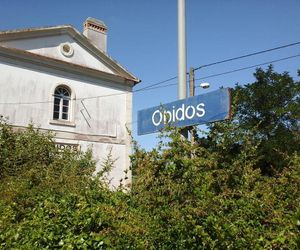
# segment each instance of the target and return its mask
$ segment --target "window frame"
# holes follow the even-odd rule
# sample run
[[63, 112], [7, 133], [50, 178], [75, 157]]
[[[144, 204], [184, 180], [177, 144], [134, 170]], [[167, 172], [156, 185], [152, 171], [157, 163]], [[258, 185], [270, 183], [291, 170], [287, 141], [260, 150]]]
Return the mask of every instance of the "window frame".
[[[75, 126], [74, 119], [74, 109], [75, 101], [74, 103], [75, 97], [74, 90], [73, 90], [68, 86], [65, 84], [59, 84], [54, 87], [54, 88], [51, 94], [50, 121], [49, 123], [55, 125], [71, 126], [73, 127]], [[68, 101], [68, 105], [64, 105], [64, 101]], [[69, 94], [64, 96], [64, 92]], [[59, 92], [61, 93], [55, 93], [60, 90], [63, 90]], [[64, 111], [64, 108], [67, 108], [67, 111]], [[65, 115], [68, 117], [64, 118], [64, 116]], [[55, 115], [56, 112], [59, 115]], [[58, 107], [58, 109], [55, 108]]]

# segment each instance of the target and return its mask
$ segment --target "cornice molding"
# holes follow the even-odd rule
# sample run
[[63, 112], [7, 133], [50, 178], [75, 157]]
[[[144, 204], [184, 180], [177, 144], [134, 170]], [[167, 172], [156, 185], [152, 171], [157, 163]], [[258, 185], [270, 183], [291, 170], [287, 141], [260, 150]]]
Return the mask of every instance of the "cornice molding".
[[32, 53], [27, 51], [16, 49], [9, 48], [0, 46], [0, 57], [2, 57], [14, 60], [17, 62], [21, 62], [33, 64], [35, 65], [53, 69], [78, 75], [83, 75], [88, 77], [92, 77], [97, 79], [110, 81], [131, 87], [132, 87], [137, 83], [130, 78], [126, 78], [122, 76], [116, 75], [102, 71], [67, 62], [60, 60]]
[[134, 82], [134, 85], [141, 81], [133, 75], [120, 64], [106, 53], [100, 50], [96, 47], [82, 34], [78, 31], [71, 25], [63, 25], [61, 26], [48, 27], [16, 30], [6, 31], [0, 32], [0, 41], [20, 40], [24, 39], [35, 38], [58, 35], [67, 34], [69, 35], [89, 52], [98, 58], [107, 65], [115, 71], [115, 73], [119, 75], [124, 78]]

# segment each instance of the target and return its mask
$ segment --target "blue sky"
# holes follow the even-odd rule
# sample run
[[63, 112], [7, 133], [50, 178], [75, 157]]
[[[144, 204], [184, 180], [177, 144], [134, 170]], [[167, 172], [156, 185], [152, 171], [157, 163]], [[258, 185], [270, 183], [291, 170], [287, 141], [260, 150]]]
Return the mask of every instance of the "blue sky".
[[[91, 0], [87, 1], [41, 0], [0, 0], [0, 30], [70, 24], [82, 32], [82, 24], [87, 17], [91, 16], [104, 21], [108, 27], [108, 53], [143, 81], [135, 89], [142, 88], [177, 75], [177, 0]], [[187, 67], [195, 67], [217, 61], [279, 46], [300, 41], [300, 0], [212, 0], [208, 1], [196, 0], [186, 0], [187, 59]], [[203, 77], [254, 65], [294, 55], [300, 54], [300, 45], [291, 47], [235, 61], [201, 69], [196, 72], [196, 78]], [[177, 99], [177, 85], [147, 91], [134, 93], [134, 106], [133, 121], [135, 122], [138, 110], [173, 101]], [[206, 93], [222, 86], [227, 87], [234, 87], [235, 83], [245, 84], [253, 81], [254, 68], [234, 73], [202, 80], [211, 83], [211, 88], [207, 90], [196, 89], [196, 94]], [[300, 57], [275, 63], [274, 69], [279, 72], [287, 71], [298, 80], [297, 71], [300, 67]], [[157, 134], [136, 136], [136, 122], [133, 126], [133, 135], [143, 147], [148, 148], [155, 146]], [[176, 79], [165, 84], [176, 83]]]

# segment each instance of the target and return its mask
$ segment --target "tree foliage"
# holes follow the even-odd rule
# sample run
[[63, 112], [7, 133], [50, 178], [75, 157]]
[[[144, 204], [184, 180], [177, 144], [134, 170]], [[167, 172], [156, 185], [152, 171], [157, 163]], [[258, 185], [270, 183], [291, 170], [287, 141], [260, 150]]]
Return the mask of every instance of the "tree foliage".
[[[31, 126], [25, 131], [15, 131], [5, 122], [0, 122], [0, 249], [51, 249], [55, 248], [68, 249], [300, 249], [300, 172], [299, 133], [299, 83], [295, 82], [286, 74], [277, 74], [270, 67], [267, 71], [257, 70], [256, 74], [257, 80], [254, 84], [236, 87], [233, 93], [234, 110], [235, 114], [233, 120], [215, 123], [205, 138], [200, 139], [194, 144], [182, 138], [178, 130], [168, 127], [160, 136], [161, 140], [155, 149], [148, 151], [143, 150], [135, 143], [131, 161], [135, 176], [130, 192], [121, 188], [111, 191], [105, 181], [105, 171], [112, 169], [114, 161], [109, 156], [103, 167], [103, 171], [95, 174], [95, 163], [91, 157], [91, 152], [84, 153], [68, 151], [58, 151], [54, 146], [53, 135], [42, 133]], [[288, 91], [280, 99], [280, 92]]]
[[244, 85], [244, 86], [237, 85], [233, 91], [233, 119], [227, 122], [221, 122], [211, 125], [211, 129], [207, 140], [201, 140], [205, 145], [215, 150], [220, 140], [226, 140], [230, 143], [227, 147], [227, 151], [222, 153], [227, 155], [231, 159], [240, 153], [240, 145], [246, 142], [235, 140], [228, 140], [228, 138], [223, 136], [225, 130], [232, 129], [232, 133], [230, 137], [235, 138], [237, 133], [251, 134], [251, 140], [258, 144], [256, 153], [259, 159], [257, 166], [266, 174], [271, 175], [280, 170], [287, 164], [286, 155], [290, 155], [300, 152], [299, 135], [300, 137], [300, 82], [294, 81], [287, 72], [281, 74], [273, 71], [273, 67], [269, 66], [268, 70], [257, 69], [254, 75], [257, 80], [253, 83]]

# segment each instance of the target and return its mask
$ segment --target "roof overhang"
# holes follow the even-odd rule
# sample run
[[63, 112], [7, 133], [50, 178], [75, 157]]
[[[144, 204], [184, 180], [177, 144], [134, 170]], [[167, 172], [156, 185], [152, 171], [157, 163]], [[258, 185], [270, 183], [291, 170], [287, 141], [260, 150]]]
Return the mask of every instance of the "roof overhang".
[[[14, 30], [0, 32], [0, 41], [5, 41], [25, 39], [59, 35], [65, 34], [69, 35], [88, 51], [98, 58], [104, 63], [110, 66], [114, 72], [122, 78], [132, 81], [134, 85], [140, 82], [140, 80], [123, 67], [123, 66], [113, 59], [106, 53], [100, 50], [96, 47], [83, 35], [72, 26], [70, 25], [63, 25], [59, 26], [49, 27]], [[16, 49], [10, 49], [6, 48], [12, 53], [16, 53], [20, 56], [21, 54], [26, 55], [33, 58], [35, 54], [28, 52]], [[69, 68], [79, 67], [80, 68], [84, 68], [88, 70], [93, 70], [97, 72], [101, 72], [106, 75], [107, 73], [89, 68], [84, 67], [76, 64], [65, 62], [65, 64], [70, 64]], [[40, 60], [45, 60], [48, 62], [51, 60], [61, 64], [64, 62], [62, 61], [43, 56], [38, 56]], [[4, 47], [0, 48], [3, 52]]]
[[60, 60], [40, 55], [33, 53], [27, 51], [0, 46], [0, 57], [2, 57], [17, 61], [18, 62], [28, 63], [65, 72], [67, 72], [78, 75], [83, 75], [88, 77], [92, 77], [98, 79], [111, 81], [132, 87], [137, 83], [131, 78], [127, 78], [122, 76], [109, 73], [91, 68], [86, 67], [76, 64], [74, 64]]

